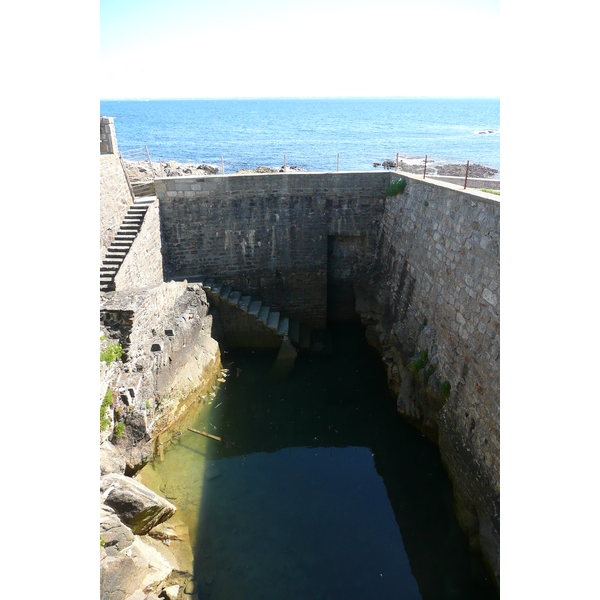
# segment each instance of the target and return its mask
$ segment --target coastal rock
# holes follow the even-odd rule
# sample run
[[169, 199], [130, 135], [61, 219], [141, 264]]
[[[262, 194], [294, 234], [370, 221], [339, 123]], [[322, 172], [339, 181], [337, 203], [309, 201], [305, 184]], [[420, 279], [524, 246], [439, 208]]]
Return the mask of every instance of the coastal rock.
[[136, 534], [144, 534], [149, 532], [153, 527], [166, 520], [174, 514], [176, 510], [175, 506], [137, 481], [120, 474], [112, 473], [102, 477], [100, 481], [100, 488], [104, 504], [113, 508], [121, 520]]
[[104, 505], [100, 505], [100, 534], [105, 543], [105, 551], [112, 547], [119, 551], [124, 550], [132, 544], [134, 539], [134, 535], [130, 528], [123, 524], [111, 507]]
[[109, 555], [105, 550], [101, 548], [100, 571], [100, 600], [124, 600], [129, 599], [144, 590], [151, 586], [155, 586], [166, 580], [173, 571], [174, 567], [154, 548], [144, 542], [139, 536], [135, 536], [133, 543], [125, 550], [114, 556]]
[[111, 473], [119, 473], [123, 474], [125, 471], [125, 458], [110, 441], [104, 441], [100, 447], [100, 463], [101, 475], [105, 475]]
[[[436, 174], [442, 176], [460, 176], [464, 177], [466, 173], [466, 162], [463, 164], [451, 164], [438, 166], [436, 170]], [[475, 163], [469, 165], [469, 169], [468, 176], [475, 178], [489, 178], [496, 175], [500, 172], [496, 169]]]

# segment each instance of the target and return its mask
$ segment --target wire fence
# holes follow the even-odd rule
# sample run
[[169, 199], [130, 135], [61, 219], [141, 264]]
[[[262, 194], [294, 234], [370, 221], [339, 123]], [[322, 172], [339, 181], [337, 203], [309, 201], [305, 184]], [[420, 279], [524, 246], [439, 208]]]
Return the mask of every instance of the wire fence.
[[[220, 166], [191, 163], [178, 163], [171, 161], [164, 163], [161, 158], [153, 163], [146, 145], [144, 147], [120, 151], [126, 173], [133, 187], [150, 182], [159, 177], [195, 175], [201, 176], [206, 175], [226, 174], [224, 156], [221, 156]], [[426, 154], [424, 159], [411, 159], [401, 158], [399, 151], [394, 159], [385, 160], [381, 163], [373, 162], [373, 167], [381, 167], [386, 170], [398, 172], [404, 172], [419, 176], [437, 179], [452, 179], [454, 183], [459, 184], [466, 189], [469, 183], [469, 179], [486, 179], [497, 184], [499, 189], [499, 179], [494, 179], [495, 169], [483, 167], [484, 171], [483, 176], [477, 171], [481, 171], [482, 165], [472, 165], [471, 161], [467, 160], [466, 164], [458, 163], [451, 164], [454, 170], [448, 173], [436, 166], [432, 166]], [[261, 167], [254, 169], [243, 169], [236, 171], [231, 170], [231, 174], [255, 172], [260, 173], [294, 172], [304, 170], [294, 166], [287, 166], [287, 154], [283, 154], [283, 167], [279, 168]], [[337, 172], [340, 172], [340, 153], [337, 152]], [[473, 166], [477, 168], [475, 173], [471, 174], [469, 169]], [[172, 163], [178, 164], [175, 168]]]

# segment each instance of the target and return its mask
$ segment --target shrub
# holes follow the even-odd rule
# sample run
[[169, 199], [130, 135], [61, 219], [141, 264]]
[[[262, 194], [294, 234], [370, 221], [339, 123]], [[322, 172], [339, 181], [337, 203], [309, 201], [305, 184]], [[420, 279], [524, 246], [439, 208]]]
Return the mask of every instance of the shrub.
[[443, 398], [448, 398], [450, 394], [451, 387], [450, 382], [446, 380], [440, 384], [440, 394], [441, 394]]
[[113, 402], [113, 397], [112, 392], [109, 388], [106, 393], [100, 408], [100, 431], [105, 431], [110, 424], [110, 420], [106, 413], [109, 406], [112, 406]]
[[149, 411], [151, 408], [151, 404], [149, 400], [146, 400], [146, 407]]
[[385, 192], [387, 196], [395, 196], [399, 194], [403, 194], [407, 182], [404, 178], [400, 178], [389, 183], [385, 188]]
[[114, 431], [114, 438], [117, 439], [121, 437], [124, 433], [125, 427], [125, 423], [121, 421], [116, 424]]
[[496, 195], [500, 195], [500, 191], [495, 190], [486, 188], [480, 188], [480, 190], [485, 192], [488, 193]]
[[120, 344], [109, 344], [106, 349], [102, 350], [100, 356], [100, 360], [106, 363], [106, 364], [110, 364], [116, 360], [121, 360], [122, 356], [122, 349]]
[[423, 203], [423, 204], [425, 207], [429, 206], [429, 204], [427, 200], [426, 199]]
[[105, 541], [102, 535], [100, 535], [100, 546], [101, 548], [105, 547]]

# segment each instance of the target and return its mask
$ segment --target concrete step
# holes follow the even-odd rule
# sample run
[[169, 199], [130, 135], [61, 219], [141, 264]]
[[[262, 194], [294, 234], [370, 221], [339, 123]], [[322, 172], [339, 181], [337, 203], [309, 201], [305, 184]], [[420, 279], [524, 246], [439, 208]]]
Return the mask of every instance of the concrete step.
[[311, 333], [310, 328], [303, 324], [300, 324], [299, 340], [299, 344], [301, 349], [309, 349], [310, 345]]
[[210, 290], [212, 294], [219, 296], [221, 291], [223, 287], [223, 283], [219, 282], [215, 282]]
[[289, 319], [289, 330], [288, 335], [290, 340], [293, 345], [299, 345], [299, 340], [300, 324], [293, 319]]
[[266, 306], [262, 306], [259, 311], [258, 316], [258, 320], [266, 324], [270, 311], [270, 307]]
[[259, 313], [263, 304], [259, 301], [251, 301], [248, 308], [248, 314], [258, 317], [259, 317]]
[[276, 311], [272, 312], [270, 312], [268, 317], [267, 324], [268, 327], [276, 331], [277, 331], [279, 323], [280, 315], [280, 313]]
[[225, 300], [227, 299], [232, 290], [230, 286], [223, 286], [219, 294], [220, 299]]
[[251, 296], [241, 296], [241, 298], [238, 303], [237, 306], [238, 308], [247, 313], [249, 312], [249, 308], [251, 301]]
[[290, 322], [288, 317], [284, 317], [280, 319], [279, 325], [277, 329], [278, 334], [282, 336], [286, 336], [288, 335], [289, 327], [289, 322]]
[[241, 297], [241, 293], [237, 291], [233, 291], [228, 295], [227, 300], [228, 303], [234, 306], [238, 306], [239, 301]]
[[311, 343], [310, 347], [313, 352], [324, 352], [324, 334], [323, 330], [315, 330], [311, 332]]

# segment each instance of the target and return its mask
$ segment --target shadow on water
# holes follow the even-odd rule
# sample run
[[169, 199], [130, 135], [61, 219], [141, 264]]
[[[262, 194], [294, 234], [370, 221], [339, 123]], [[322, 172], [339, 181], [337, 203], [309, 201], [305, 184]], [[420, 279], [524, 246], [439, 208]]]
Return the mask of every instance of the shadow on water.
[[185, 431], [161, 463], [154, 462], [147, 483], [171, 498], [190, 527], [195, 559], [195, 576], [211, 599], [334, 599], [373, 598], [476, 599], [499, 598], [478, 554], [472, 554], [454, 515], [451, 485], [441, 463], [438, 448], [400, 418], [387, 389], [385, 372], [377, 354], [368, 347], [360, 324], [332, 327], [333, 352], [329, 355], [300, 353], [294, 368], [284, 380], [270, 377], [277, 352], [252, 350], [230, 351], [222, 356], [229, 375], [214, 397], [196, 413], [190, 426], [236, 443], [237, 448]]

